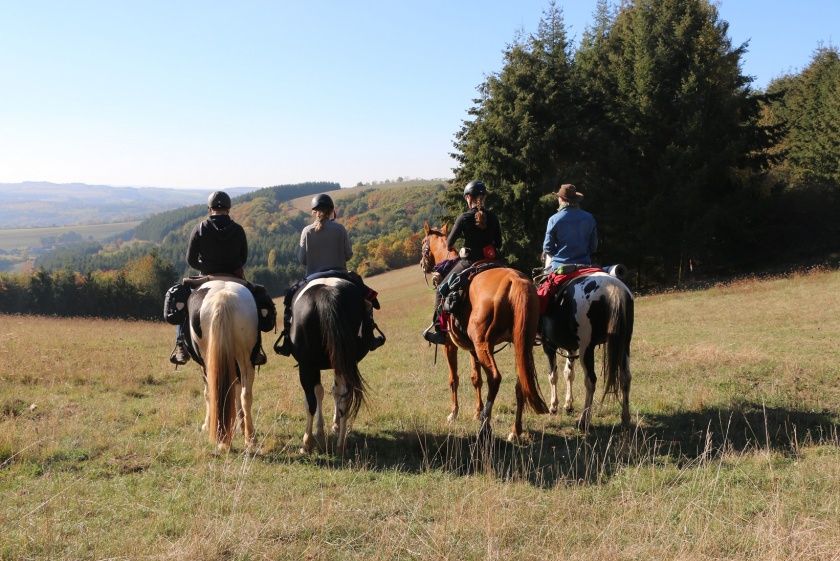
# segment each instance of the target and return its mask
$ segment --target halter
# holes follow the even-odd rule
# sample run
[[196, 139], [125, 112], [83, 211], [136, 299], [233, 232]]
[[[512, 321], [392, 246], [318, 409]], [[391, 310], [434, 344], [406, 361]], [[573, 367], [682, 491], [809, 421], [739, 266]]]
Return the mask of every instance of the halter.
[[431, 253], [430, 246], [429, 237], [428, 235], [422, 239], [420, 267], [423, 270], [425, 283], [429, 286], [428, 277], [428, 273], [434, 268], [435, 262], [434, 257]]

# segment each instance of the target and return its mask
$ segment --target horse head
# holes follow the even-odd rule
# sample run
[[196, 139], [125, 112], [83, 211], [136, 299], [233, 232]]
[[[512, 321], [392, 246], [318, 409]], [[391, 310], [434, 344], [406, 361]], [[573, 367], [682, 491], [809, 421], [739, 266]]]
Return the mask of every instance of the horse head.
[[423, 226], [425, 235], [422, 241], [420, 266], [424, 273], [429, 274], [434, 270], [435, 265], [447, 259], [456, 257], [457, 255], [454, 251], [450, 252], [447, 247], [448, 225], [444, 224], [439, 230], [431, 228], [426, 221]]

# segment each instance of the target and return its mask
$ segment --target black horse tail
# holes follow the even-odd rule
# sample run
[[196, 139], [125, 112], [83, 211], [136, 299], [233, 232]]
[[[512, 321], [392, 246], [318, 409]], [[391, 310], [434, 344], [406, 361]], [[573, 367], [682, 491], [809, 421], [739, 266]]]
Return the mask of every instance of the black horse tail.
[[[354, 417], [365, 400], [366, 384], [359, 371], [357, 357], [358, 338], [357, 334], [361, 323], [364, 303], [355, 299], [356, 293], [355, 288], [348, 290], [332, 287], [325, 287], [315, 293], [315, 305], [319, 311], [320, 327], [324, 348], [327, 350], [330, 362], [337, 376], [341, 377], [346, 385], [348, 408], [344, 413], [350, 420]], [[351, 313], [355, 306], [360, 310], [357, 314]], [[345, 309], [344, 313], [339, 313], [339, 308]]]
[[617, 284], [610, 284], [607, 288], [608, 315], [605, 356], [605, 366], [606, 374], [604, 396], [608, 393], [617, 394], [619, 387], [626, 385], [629, 374], [629, 363], [630, 345], [633, 331], [634, 303], [632, 296], [625, 288]]
[[540, 391], [533, 354], [533, 348], [538, 324], [539, 312], [539, 305], [535, 287], [531, 282], [517, 277], [511, 282], [510, 291], [510, 302], [513, 313], [513, 331], [512, 335], [519, 385], [528, 404], [537, 414], [543, 414], [549, 411]]

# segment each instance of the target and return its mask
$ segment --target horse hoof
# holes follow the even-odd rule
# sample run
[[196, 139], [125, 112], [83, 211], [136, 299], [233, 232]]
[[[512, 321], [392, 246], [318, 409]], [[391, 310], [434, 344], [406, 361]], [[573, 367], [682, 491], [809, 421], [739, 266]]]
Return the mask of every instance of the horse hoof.
[[567, 414], [571, 414], [574, 410], [573, 406], [572, 405], [568, 405], [564, 407], [564, 409]]
[[516, 444], [520, 442], [520, 436], [515, 433], [516, 432], [512, 432], [508, 435], [507, 440], [508, 442]]
[[552, 405], [549, 409], [549, 413], [552, 415], [553, 415], [557, 414], [558, 408], [556, 405]]
[[216, 449], [217, 453], [222, 454], [226, 454], [230, 452], [230, 448], [231, 448], [230, 444], [226, 443], [219, 443]]
[[450, 413], [447, 417], [447, 422], [450, 423], [454, 423], [457, 419], [457, 413], [453, 412], [454, 413]]
[[331, 426], [331, 430], [332, 434], [337, 434], [339, 430], [339, 425], [336, 423], [335, 423]]

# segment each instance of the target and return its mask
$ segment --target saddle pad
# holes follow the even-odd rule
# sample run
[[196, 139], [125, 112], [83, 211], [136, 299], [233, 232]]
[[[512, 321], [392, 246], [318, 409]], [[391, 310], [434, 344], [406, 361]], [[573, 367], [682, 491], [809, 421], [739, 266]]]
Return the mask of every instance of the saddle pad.
[[567, 274], [550, 273], [537, 290], [540, 308], [540, 315], [545, 314], [548, 304], [553, 296], [558, 292], [569, 282], [575, 278], [604, 272], [601, 268], [595, 267], [584, 267]]

